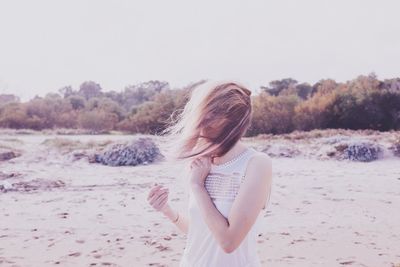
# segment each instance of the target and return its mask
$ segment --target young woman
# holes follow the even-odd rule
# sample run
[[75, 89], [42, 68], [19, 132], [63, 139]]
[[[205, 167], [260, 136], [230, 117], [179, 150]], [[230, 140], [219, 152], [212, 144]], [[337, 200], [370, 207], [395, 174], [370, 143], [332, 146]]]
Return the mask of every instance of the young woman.
[[172, 156], [177, 160], [183, 160], [187, 169], [187, 175], [189, 200], [188, 213], [177, 212], [168, 203], [168, 188], [156, 184], [148, 193], [148, 200], [151, 206], [160, 211], [174, 223], [182, 232], [187, 234], [187, 241], [179, 267], [257, 267], [261, 265], [256, 246], [256, 239], [259, 229], [259, 215], [262, 209], [266, 208], [270, 198], [272, 179], [272, 170], [271, 159], [265, 154], [245, 145], [241, 140], [251, 123], [252, 112], [251, 103], [251, 91], [236, 83], [231, 82], [220, 84], [197, 87], [191, 92], [191, 96], [183, 111], [174, 123], [165, 132], [172, 138], [168, 144], [173, 148]]

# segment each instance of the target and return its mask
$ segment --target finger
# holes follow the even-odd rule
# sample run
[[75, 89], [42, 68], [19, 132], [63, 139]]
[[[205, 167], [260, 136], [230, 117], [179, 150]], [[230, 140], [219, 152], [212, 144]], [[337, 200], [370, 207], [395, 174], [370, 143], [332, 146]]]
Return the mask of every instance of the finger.
[[205, 166], [206, 166], [211, 162], [210, 157], [203, 157], [201, 161], [204, 167]]
[[162, 198], [169, 196], [166, 194], [161, 195], [159, 198], [153, 198], [151, 202], [150, 201], [150, 205], [153, 205], [151, 206], [156, 207], [156, 204], [161, 200], [159, 199], [164, 199]]
[[160, 203], [157, 205], [156, 209], [159, 211], [165, 207], [168, 203], [167, 198], [165, 199]]
[[150, 204], [153, 205], [157, 200], [158, 199], [164, 195], [169, 193], [168, 192], [164, 192], [159, 195], [155, 196], [150, 200]]
[[150, 190], [148, 194], [148, 198], [147, 199], [151, 198], [154, 194], [161, 186], [162, 185], [159, 185], [155, 186]]
[[156, 201], [155, 205], [160, 207], [161, 206], [165, 204], [165, 201], [166, 203], [168, 199], [168, 195], [165, 195], [163, 196], [159, 199]]
[[164, 188], [166, 189], [161, 189], [159, 190], [157, 195], [160, 196], [162, 193], [167, 192], [168, 194], [169, 190], [168, 188]]
[[148, 194], [147, 199], [148, 200], [153, 197], [156, 192], [158, 191], [159, 187], [160, 186], [155, 186], [157, 187], [154, 187], [150, 190]]
[[157, 198], [162, 194], [165, 192], [169, 192], [169, 189], [167, 188], [163, 188], [165, 189], [160, 189], [155, 192], [152, 197], [153, 198]]
[[158, 199], [160, 198], [164, 195], [168, 195], [169, 194], [168, 190], [161, 192], [156, 198], [156, 202], [157, 200]]
[[159, 209], [160, 208], [166, 203], [168, 198], [167, 196], [164, 196], [162, 197], [156, 201], [155, 206], [155, 208]]
[[200, 157], [202, 158], [200, 159], [203, 164], [207, 163], [209, 157], [205, 156], [202, 156], [204, 157]]
[[193, 166], [196, 167], [198, 166], [198, 161], [196, 158], [192, 163]]
[[163, 185], [155, 185], [157, 186], [153, 186], [150, 191], [149, 193], [152, 193], [156, 190], [162, 186]]
[[204, 166], [204, 162], [203, 158], [199, 158], [198, 161], [198, 165], [199, 167], [203, 167]]
[[169, 197], [168, 196], [167, 194], [161, 201], [160, 199], [159, 206], [161, 207], [167, 202]]
[[212, 157], [206, 156], [203, 158], [203, 162], [205, 163], [210, 162], [211, 158]]

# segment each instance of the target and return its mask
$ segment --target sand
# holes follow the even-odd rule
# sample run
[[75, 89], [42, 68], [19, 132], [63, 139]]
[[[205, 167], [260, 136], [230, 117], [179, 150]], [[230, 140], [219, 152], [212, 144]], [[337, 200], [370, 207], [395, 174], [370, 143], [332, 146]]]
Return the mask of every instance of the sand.
[[[112, 167], [88, 163], [86, 159], [73, 160], [70, 153], [64, 153], [41, 144], [46, 139], [57, 138], [57, 136], [39, 135], [2, 135], [0, 139], [2, 145], [22, 150], [22, 156], [0, 163], [0, 182], [18, 183], [18, 191], [0, 192], [0, 266], [152, 266], [178, 266], [187, 238], [161, 214], [153, 210], [146, 200], [148, 190], [155, 181], [170, 187], [170, 204], [184, 212], [187, 201], [181, 175], [181, 166], [171, 166], [163, 162], [150, 165], [133, 167]], [[268, 209], [261, 214], [263, 227], [257, 240], [259, 253], [263, 266], [277, 267], [290, 266], [369, 266], [373, 267], [392, 266], [400, 262], [400, 159], [391, 157], [367, 163], [303, 158], [273, 158], [273, 190]], [[129, 139], [129, 136], [83, 136], [63, 136], [63, 138], [85, 142], [91, 140], [112, 140]]]

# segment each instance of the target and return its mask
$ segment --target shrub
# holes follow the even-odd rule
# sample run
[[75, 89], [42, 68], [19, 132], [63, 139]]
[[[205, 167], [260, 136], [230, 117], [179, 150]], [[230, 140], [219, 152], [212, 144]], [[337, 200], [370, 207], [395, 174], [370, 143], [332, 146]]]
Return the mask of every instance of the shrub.
[[118, 124], [117, 129], [128, 131], [136, 133], [157, 134], [164, 130], [175, 111], [182, 109], [187, 100], [187, 90], [168, 90], [156, 95], [153, 101], [146, 102], [134, 110], [133, 114]]
[[294, 130], [293, 119], [295, 106], [299, 103], [300, 99], [298, 96], [291, 95], [287, 96], [272, 96], [266, 93], [261, 93], [253, 98], [253, 109], [252, 124], [248, 130], [247, 135], [256, 135], [262, 133], [268, 133], [277, 134], [286, 133], [290, 132]]
[[325, 110], [326, 114], [326, 128], [364, 129], [385, 130], [400, 128], [400, 93], [383, 90], [379, 91], [365, 91], [361, 92], [349, 91], [342, 91], [335, 94], [335, 98], [327, 106]]
[[5, 128], [11, 128], [16, 129], [29, 128], [30, 122], [27, 116], [25, 107], [21, 104], [17, 103], [11, 103], [3, 106], [0, 110], [0, 127]]
[[2, 161], [6, 161], [17, 157], [20, 156], [20, 153], [13, 151], [0, 151], [0, 162]]
[[139, 139], [126, 144], [113, 144], [110, 148], [106, 148], [102, 154], [95, 154], [95, 161], [102, 164], [112, 166], [134, 166], [138, 165], [151, 163], [163, 158], [157, 145], [153, 142], [151, 138], [139, 138]]
[[382, 147], [379, 145], [369, 141], [358, 140], [354, 141], [350, 141], [346, 143], [342, 143], [334, 147], [339, 153], [339, 159], [347, 159], [353, 161], [369, 162], [375, 160], [379, 159], [383, 151]]
[[118, 121], [118, 117], [119, 116], [114, 113], [109, 113], [103, 110], [97, 109], [95, 109], [91, 111], [86, 111], [79, 114], [78, 121], [79, 127], [91, 130], [95, 132], [109, 131], [112, 130]]
[[86, 103], [86, 101], [84, 97], [77, 95], [70, 95], [72, 96], [68, 96], [67, 100], [71, 105], [74, 110], [84, 109], [83, 108], [85, 107]]
[[392, 151], [395, 156], [400, 157], [400, 137], [398, 137], [392, 144], [392, 145], [388, 148]]
[[328, 107], [334, 98], [334, 94], [327, 94], [323, 95], [318, 93], [309, 99], [301, 103], [295, 107], [293, 120], [294, 126], [297, 130], [304, 130], [308, 131], [314, 129], [321, 129], [326, 128], [326, 122], [329, 115], [327, 109], [327, 105]]

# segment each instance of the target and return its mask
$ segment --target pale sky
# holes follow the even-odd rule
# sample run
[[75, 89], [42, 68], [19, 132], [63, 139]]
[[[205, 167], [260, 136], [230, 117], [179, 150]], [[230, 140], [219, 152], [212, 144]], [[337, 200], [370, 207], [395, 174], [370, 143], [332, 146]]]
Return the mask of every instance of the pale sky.
[[113, 90], [120, 91], [127, 85], [154, 79], [169, 81], [173, 88], [206, 78], [217, 80], [233, 79], [246, 84], [256, 91], [260, 85], [266, 85], [269, 81], [289, 77], [305, 82], [313, 83], [324, 78], [332, 78], [339, 81], [346, 81], [359, 75], [374, 72], [381, 78], [400, 77], [400, 1], [396, 0], [242, 0], [203, 0], [199, 1], [181, 0], [154, 1], [116, 0], [57, 0], [0, 0], [0, 93], [13, 93], [27, 100], [37, 94], [42, 96], [49, 92], [55, 92], [61, 87], [70, 85], [77, 89], [83, 81], [93, 80], [99, 83], [105, 91]]

